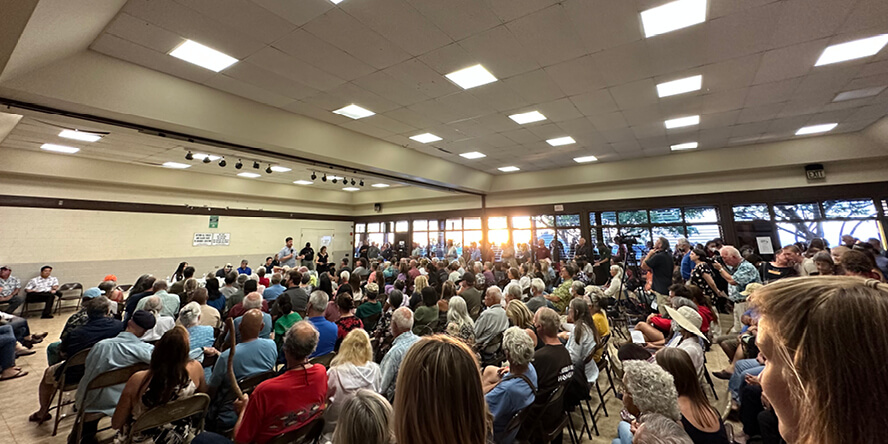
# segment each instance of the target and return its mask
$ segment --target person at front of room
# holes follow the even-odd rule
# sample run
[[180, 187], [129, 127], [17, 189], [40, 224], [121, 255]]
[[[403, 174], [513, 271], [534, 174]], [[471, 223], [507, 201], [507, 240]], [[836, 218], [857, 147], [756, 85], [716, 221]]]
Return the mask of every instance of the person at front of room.
[[245, 259], [241, 261], [240, 267], [236, 270], [238, 274], [252, 275], [252, 270], [248, 265], [248, 261]]
[[741, 293], [745, 291], [747, 285], [751, 283], [761, 283], [761, 278], [754, 265], [747, 261], [742, 257], [737, 249], [732, 246], [724, 246], [719, 251], [721, 257], [725, 264], [724, 266], [717, 262], [713, 262], [713, 266], [718, 272], [729, 284], [729, 298], [734, 304], [733, 316], [734, 318], [731, 333], [739, 333], [742, 326], [741, 318], [746, 311], [747, 307], [746, 296]]
[[301, 262], [301, 266], [308, 268], [310, 270], [315, 270], [315, 253], [311, 246], [310, 242], [307, 242], [304, 248], [300, 250], [298, 258], [299, 257]]
[[652, 273], [652, 278], [651, 289], [655, 292], [656, 296], [657, 309], [661, 315], [665, 314], [665, 310], [669, 286], [671, 285], [674, 265], [669, 249], [669, 241], [663, 237], [659, 237], [655, 242], [653, 247], [641, 262], [641, 268]]
[[14, 313], [17, 308], [24, 302], [25, 298], [19, 294], [21, 289], [21, 285], [20, 281], [17, 277], [11, 276], [11, 267], [4, 265], [0, 267], [0, 303], [9, 303], [3, 311], [10, 314]]
[[285, 246], [278, 254], [278, 260], [283, 268], [285, 266], [291, 268], [296, 268], [296, 253], [293, 247], [293, 238], [288, 236], [285, 240]]
[[24, 289], [26, 293], [26, 302], [30, 303], [35, 302], [44, 302], [44, 307], [41, 318], [46, 319], [52, 319], [52, 307], [56, 297], [60, 297], [61, 293], [58, 291], [59, 287], [58, 279], [50, 275], [53, 269], [50, 265], [45, 265], [40, 270], [40, 275], [30, 280]]

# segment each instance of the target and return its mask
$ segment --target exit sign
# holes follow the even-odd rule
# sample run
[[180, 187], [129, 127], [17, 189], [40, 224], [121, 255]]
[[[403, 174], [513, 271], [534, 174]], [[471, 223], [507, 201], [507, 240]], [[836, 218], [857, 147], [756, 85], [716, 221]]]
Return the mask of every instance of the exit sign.
[[826, 178], [825, 171], [822, 164], [811, 164], [805, 166], [806, 178], [809, 180], [822, 180]]
[[219, 218], [219, 216], [215, 215], [211, 215], [213, 216], [209, 216], [209, 228], [218, 228]]

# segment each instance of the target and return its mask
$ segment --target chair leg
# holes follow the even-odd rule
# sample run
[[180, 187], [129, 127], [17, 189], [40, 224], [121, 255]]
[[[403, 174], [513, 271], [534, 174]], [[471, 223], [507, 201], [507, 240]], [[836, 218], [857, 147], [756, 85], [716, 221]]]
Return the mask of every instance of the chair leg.
[[[585, 429], [591, 440], [591, 428], [589, 427], [585, 412], [582, 405], [582, 401], [578, 403], [578, 408], [581, 416], [583, 420], [583, 427], [580, 429], [579, 436], [581, 440], [583, 433]], [[589, 410], [590, 415], [591, 417], [591, 410]]]
[[569, 436], [572, 444], [579, 444], [579, 440], [576, 436], [576, 432], [573, 425], [573, 421], [572, 417], [570, 413], [567, 413], [568, 417], [568, 428], [567, 426]]
[[[594, 412], [591, 408], [590, 403], [589, 405], [589, 400], [585, 400], [586, 405], [588, 410], [590, 414], [591, 419], [596, 436], [600, 436], [599, 429], [598, 431], [597, 421]], [[589, 436], [590, 441], [592, 438], [591, 433], [591, 429], [590, 431]]]
[[[56, 436], [58, 429], [59, 424], [61, 420], [61, 411], [64, 394], [63, 389], [65, 380], [64, 376], [61, 378], [59, 388], [55, 391], [55, 395], [57, 398], [56, 413], [54, 419], [53, 417], [54, 424], [52, 436]], [[52, 403], [52, 398], [50, 401], [50, 406]]]
[[715, 400], [719, 399], [715, 390], [714, 385], [709, 372], [708, 369], [704, 369], [704, 374], [708, 384], [709, 384]]
[[606, 408], [606, 404], [602, 393], [600, 389], [600, 385], [597, 380], [596, 383], [596, 387], [599, 397], [601, 404], [602, 409], [606, 417], [608, 417], [609, 416]]

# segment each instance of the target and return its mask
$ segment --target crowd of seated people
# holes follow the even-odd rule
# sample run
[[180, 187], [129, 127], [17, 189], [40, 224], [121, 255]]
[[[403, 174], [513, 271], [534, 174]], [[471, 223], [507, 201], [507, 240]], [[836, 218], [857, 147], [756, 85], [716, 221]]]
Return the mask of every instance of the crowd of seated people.
[[[614, 329], [607, 318], [617, 299], [627, 299], [655, 313], [628, 327], [645, 338], [640, 344], [626, 343], [622, 394], [625, 412], [614, 443], [653, 442], [662, 437], [699, 444], [730, 442], [726, 427], [700, 387], [709, 343], [724, 351], [731, 364], [714, 376], [729, 379], [733, 418], [741, 423], [734, 437], [761, 436], [764, 442], [877, 442], [872, 430], [823, 406], [834, 402], [853, 410], [852, 402], [878, 409], [872, 397], [886, 393], [884, 380], [856, 368], [884, 354], [886, 331], [866, 320], [888, 314], [883, 300], [888, 294], [872, 243], [855, 242], [829, 250], [822, 241], [779, 249], [773, 261], [762, 261], [729, 245], [695, 248], [683, 240], [673, 254], [666, 239], [658, 239], [634, 277], [643, 283], [628, 290], [626, 268], [613, 257], [597, 264], [609, 270], [610, 281], [596, 286], [588, 257], [544, 254], [545, 245], [491, 264], [474, 259], [474, 249], [449, 261], [433, 258], [359, 258], [354, 268], [329, 264], [323, 272], [300, 267], [221, 269], [197, 279], [195, 269], [184, 262], [169, 280], [145, 274], [125, 293], [112, 278], [84, 291], [83, 307], [70, 316], [59, 340], [47, 347], [48, 364], [37, 393], [39, 407], [29, 419], [39, 424], [52, 419], [50, 410], [67, 358], [87, 350], [86, 366], [64, 370], [65, 382], [79, 381], [75, 407], [91, 419], [75, 427], [83, 442], [95, 442], [99, 417], [108, 417], [121, 438], [144, 412], [199, 393], [210, 395], [204, 430], [194, 442], [262, 442], [323, 420], [323, 439], [338, 442], [483, 442], [543, 441], [554, 433], [577, 390], [589, 390], [599, 379], [599, 362]], [[23, 375], [14, 359], [44, 338], [29, 332], [25, 319], [3, 313], [0, 329], [0, 381]], [[192, 420], [141, 432], [138, 441], [186, 442], [196, 430]], [[85, 387], [104, 372], [147, 364], [124, 384], [90, 391]], [[850, 388], [828, 363], [856, 362], [851, 372], [871, 390]], [[247, 396], [237, 397], [231, 383], [260, 374], [268, 377]], [[830, 332], [836, 318], [862, 329]], [[735, 316], [731, 326], [718, 326], [718, 311]], [[847, 348], [825, 348], [841, 335]], [[527, 418], [517, 427], [508, 427], [519, 412]], [[8, 267], [1, 268], [0, 277], [12, 283]], [[810, 433], [807, 424], [831, 421]], [[434, 424], [460, 424], [447, 430], [434, 429]], [[663, 288], [664, 266], [673, 285]], [[689, 278], [682, 278], [686, 258]], [[827, 388], [820, 378], [834, 378]]]

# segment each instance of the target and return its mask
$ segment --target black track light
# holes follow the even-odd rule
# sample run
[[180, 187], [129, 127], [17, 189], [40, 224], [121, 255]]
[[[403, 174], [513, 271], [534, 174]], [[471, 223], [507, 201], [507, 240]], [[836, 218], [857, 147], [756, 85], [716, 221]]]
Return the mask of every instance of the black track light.
[[353, 177], [350, 182], [353, 187], [356, 183], [355, 179]]
[[365, 180], [361, 179], [359, 184], [360, 184], [361, 187], [365, 186], [364, 185], [364, 181]]
[[241, 159], [240, 158], [236, 164], [235, 163], [235, 168], [239, 170], [243, 167], [243, 164]]
[[260, 169], [260, 165], [258, 161], [254, 161], [253, 166], [254, 169]]
[[203, 163], [207, 164], [210, 163], [211, 163], [212, 160], [211, 160], [209, 155], [208, 154], [205, 158], [204, 156]]
[[325, 173], [321, 180], [324, 182], [328, 181], [327, 180], [327, 177]]
[[312, 180], [316, 180], [317, 176], [315, 172], [312, 172], [311, 178]]
[[227, 163], [224, 157], [220, 160], [220, 161], [218, 165], [221, 167], [225, 167], [227, 164]]
[[269, 164], [265, 171], [266, 171], [267, 174], [271, 174], [273, 170], [271, 168], [270, 164]]
[[193, 155], [191, 151], [188, 151], [185, 157], [186, 160], [193, 160]]
[[337, 183], [337, 179], [335, 178], [333, 178], [332, 181], [333, 184], [336, 184]]

